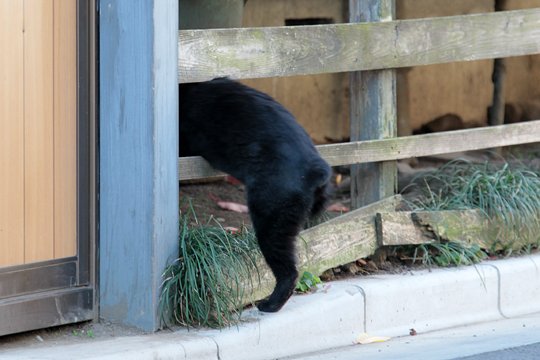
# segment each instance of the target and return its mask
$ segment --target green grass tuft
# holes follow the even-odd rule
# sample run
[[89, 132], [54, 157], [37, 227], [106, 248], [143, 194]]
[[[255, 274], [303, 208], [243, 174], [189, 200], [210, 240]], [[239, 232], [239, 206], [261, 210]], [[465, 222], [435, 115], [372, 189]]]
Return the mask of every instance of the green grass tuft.
[[[440, 243], [434, 243], [422, 244], [414, 246], [410, 246], [410, 250], [413, 254], [412, 259], [412, 263], [419, 261], [423, 264], [429, 266], [437, 266], [446, 267], [451, 266], [470, 265], [475, 264], [486, 258], [487, 255], [478, 245], [474, 244], [469, 246], [455, 242], [442, 242]], [[407, 251], [406, 246], [399, 250], [406, 253]]]
[[211, 224], [199, 224], [192, 207], [187, 214], [181, 215], [180, 230], [180, 254], [178, 259], [164, 271], [160, 303], [160, 309], [163, 321], [166, 325], [177, 324], [185, 326], [194, 326], [223, 327], [236, 323], [239, 319], [242, 306], [243, 286], [254, 278], [252, 274], [257, 274], [256, 260], [261, 256], [253, 232], [245, 227], [234, 233], [226, 230], [216, 221]]

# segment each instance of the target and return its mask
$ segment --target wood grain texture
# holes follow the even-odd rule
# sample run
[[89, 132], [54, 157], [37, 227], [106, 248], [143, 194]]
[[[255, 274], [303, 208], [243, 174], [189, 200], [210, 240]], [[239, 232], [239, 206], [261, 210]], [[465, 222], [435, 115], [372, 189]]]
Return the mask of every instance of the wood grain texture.
[[400, 212], [376, 213], [376, 229], [378, 241], [381, 246], [414, 245], [432, 242], [435, 240], [431, 237], [419, 227], [415, 225], [411, 217], [411, 212]]
[[354, 261], [373, 254], [377, 247], [375, 227], [375, 213], [383, 211], [393, 211], [401, 201], [401, 196], [396, 195], [357, 209], [309, 229], [305, 230], [300, 233], [297, 245], [298, 255], [298, 263], [301, 270], [308, 271], [318, 275], [328, 269]]
[[355, 142], [330, 145], [323, 145], [316, 147], [321, 155], [333, 166], [367, 162], [394, 160], [464, 151], [484, 149], [494, 147], [540, 142], [540, 120], [515, 124], [436, 133], [388, 139]]
[[10, 50], [3, 52], [0, 56], [0, 186], [0, 267], [24, 263], [24, 130], [23, 77], [23, 1], [0, 0], [0, 48]]
[[223, 173], [215, 169], [203, 158], [199, 156], [194, 156], [190, 157], [180, 157], [178, 160], [178, 176], [180, 180], [188, 180], [218, 176], [223, 175]]
[[436, 239], [457, 242], [467, 245], [475, 244], [487, 250], [491, 244], [495, 240], [498, 230], [494, 230], [492, 224], [486, 215], [476, 208], [471, 210], [447, 211], [419, 211], [411, 213], [411, 218], [416, 225], [433, 233]]
[[[350, 135], [351, 141], [392, 138], [397, 136], [396, 71], [392, 69], [358, 72], [352, 72], [350, 76]], [[358, 208], [395, 194], [397, 189], [397, 169], [395, 161], [359, 164], [351, 166], [351, 204], [353, 208]], [[350, 22], [372, 22], [391, 21], [395, 16], [395, 0], [349, 0]]]
[[458, 242], [468, 246], [474, 244], [478, 245], [483, 248], [487, 248], [490, 241], [496, 233], [491, 231], [488, 218], [478, 210], [450, 211], [423, 211], [411, 212], [405, 211], [377, 213], [376, 218], [377, 234], [380, 244], [386, 246], [411, 245], [442, 241]]
[[[317, 276], [322, 274], [325, 270], [352, 262], [356, 260], [373, 254], [377, 248], [377, 238], [375, 228], [375, 213], [394, 211], [401, 200], [401, 196], [395, 196], [380, 201], [359, 209], [355, 210], [303, 231], [299, 234], [296, 245], [298, 262], [297, 266], [301, 275], [306, 270]], [[249, 304], [270, 295], [275, 283], [271, 270], [261, 258], [257, 265], [259, 273], [249, 282], [244, 285], [245, 296], [244, 303]]]
[[239, 79], [381, 69], [526, 55], [540, 53], [540, 8], [483, 14], [408, 20], [403, 20], [375, 23], [322, 25], [317, 26], [226, 29], [208, 30], [185, 30], [179, 32], [179, 50], [178, 65], [180, 82], [192, 82], [208, 80], [217, 76], [226, 76]]
[[77, 42], [76, 11], [77, 4], [75, 0], [54, 0], [54, 87], [54, 258], [60, 258], [76, 255], [77, 247], [77, 192], [77, 100]]
[[178, 111], [177, 58], [178, 0], [149, 1], [103, 0], [99, 2], [100, 68], [99, 75], [100, 110], [100, 127], [99, 131], [100, 151], [99, 169], [100, 173], [100, 225], [99, 229], [100, 249], [100, 316], [154, 332], [161, 324], [157, 309], [163, 269], [178, 255], [178, 204], [177, 153], [172, 149], [178, 149]]
[[25, 23], [24, 40], [24, 101], [25, 123], [25, 155], [24, 159], [25, 169], [25, 263], [31, 262], [52, 259], [54, 246], [54, 215], [53, 174], [54, 164], [53, 141], [54, 137], [53, 122], [53, 2], [49, 0], [26, 0], [24, 8], [24, 19]]

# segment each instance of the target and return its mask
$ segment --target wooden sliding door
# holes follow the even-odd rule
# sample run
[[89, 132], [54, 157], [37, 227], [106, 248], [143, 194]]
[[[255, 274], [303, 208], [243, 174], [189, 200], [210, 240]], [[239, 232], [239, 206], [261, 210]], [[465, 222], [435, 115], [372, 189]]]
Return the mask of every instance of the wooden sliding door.
[[76, 255], [76, 153], [77, 122], [76, 13], [76, 2], [72, 0], [0, 0], [0, 36], [3, 53], [0, 57], [0, 170], [2, 174], [0, 178], [0, 267], [54, 259]]
[[91, 271], [92, 253], [91, 233], [93, 195], [92, 134], [93, 125], [92, 112], [93, 27], [92, 23], [94, 0], [0, 0], [0, 335], [88, 319], [93, 316], [93, 292]]

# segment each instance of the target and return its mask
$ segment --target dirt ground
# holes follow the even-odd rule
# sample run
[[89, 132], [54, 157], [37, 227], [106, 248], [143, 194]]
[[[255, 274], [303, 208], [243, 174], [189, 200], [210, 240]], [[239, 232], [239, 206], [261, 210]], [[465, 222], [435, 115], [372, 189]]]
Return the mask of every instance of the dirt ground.
[[132, 336], [146, 334], [139, 329], [118, 325], [105, 321], [95, 322], [90, 321], [71, 325], [66, 325], [49, 328], [0, 337], [0, 357], [3, 352], [19, 348], [46, 347], [90, 342], [94, 341], [111, 339], [122, 336]]
[[[217, 222], [224, 227], [237, 227], [250, 224], [249, 215], [223, 209], [218, 206], [217, 201], [223, 201], [245, 204], [245, 195], [243, 186], [230, 180], [222, 180], [203, 183], [180, 184], [180, 202], [181, 212], [185, 215], [191, 206], [197, 216], [199, 223], [211, 222]], [[0, 354], [11, 349], [23, 347], [37, 347], [88, 342], [124, 336], [131, 336], [145, 334], [139, 330], [102, 321], [63, 326], [0, 337]], [[325, 281], [329, 281], [348, 277], [384, 273], [399, 274], [426, 267], [415, 264], [405, 258], [391, 255], [388, 261], [375, 263], [371, 258], [363, 259], [328, 271], [320, 277]], [[473, 161], [481, 162], [488, 161], [502, 161], [499, 154], [488, 151], [473, 152], [418, 159], [413, 161], [400, 162], [399, 167], [399, 188], [403, 189], [413, 178], [423, 171], [435, 168], [454, 158], [463, 158]], [[504, 158], [518, 158], [528, 164], [532, 168], [540, 170], [540, 143], [512, 148], [508, 148], [503, 151]], [[346, 207], [350, 207], [349, 187], [347, 169], [342, 169], [334, 174], [334, 182], [337, 182], [335, 195], [331, 203]], [[403, 196], [415, 196], [413, 191]], [[339, 212], [333, 212], [330, 216], [338, 216]]]
[[[188, 213], [191, 205], [196, 215], [199, 223], [216, 222], [225, 227], [237, 227], [250, 224], [249, 214], [245, 213], [240, 213], [220, 208], [218, 201], [231, 202], [246, 205], [244, 186], [233, 179], [224, 177], [213, 181], [180, 183], [180, 206], [182, 215]], [[426, 171], [436, 169], [451, 160], [458, 159], [463, 159], [473, 162], [481, 163], [488, 162], [492, 163], [501, 162], [505, 159], [524, 162], [531, 168], [540, 170], [540, 144], [532, 144], [513, 147], [503, 149], [502, 154], [489, 150], [467, 152], [428, 157], [398, 162], [398, 190], [405, 198], [410, 198], [416, 194], [407, 187], [417, 177]], [[329, 205], [337, 205], [338, 210], [329, 212], [329, 216], [333, 217], [340, 214], [339, 208], [349, 209], [351, 203], [350, 194], [350, 180], [348, 167], [334, 168], [333, 182], [335, 187], [334, 196]]]

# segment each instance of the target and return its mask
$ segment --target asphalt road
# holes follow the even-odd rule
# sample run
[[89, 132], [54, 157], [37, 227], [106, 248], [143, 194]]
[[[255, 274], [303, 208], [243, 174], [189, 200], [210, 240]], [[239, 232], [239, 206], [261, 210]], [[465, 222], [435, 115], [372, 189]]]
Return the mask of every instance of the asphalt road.
[[[287, 358], [289, 360], [358, 360], [362, 359], [377, 360], [527, 360], [540, 360], [540, 314], [521, 317], [428, 333], [391, 339], [387, 341], [363, 345], [355, 345], [323, 352]], [[384, 334], [369, 334], [373, 336], [384, 336]]]
[[540, 359], [540, 342], [534, 344], [516, 347], [511, 348], [497, 351], [487, 352], [482, 354], [459, 358], [454, 360], [536, 360]]

